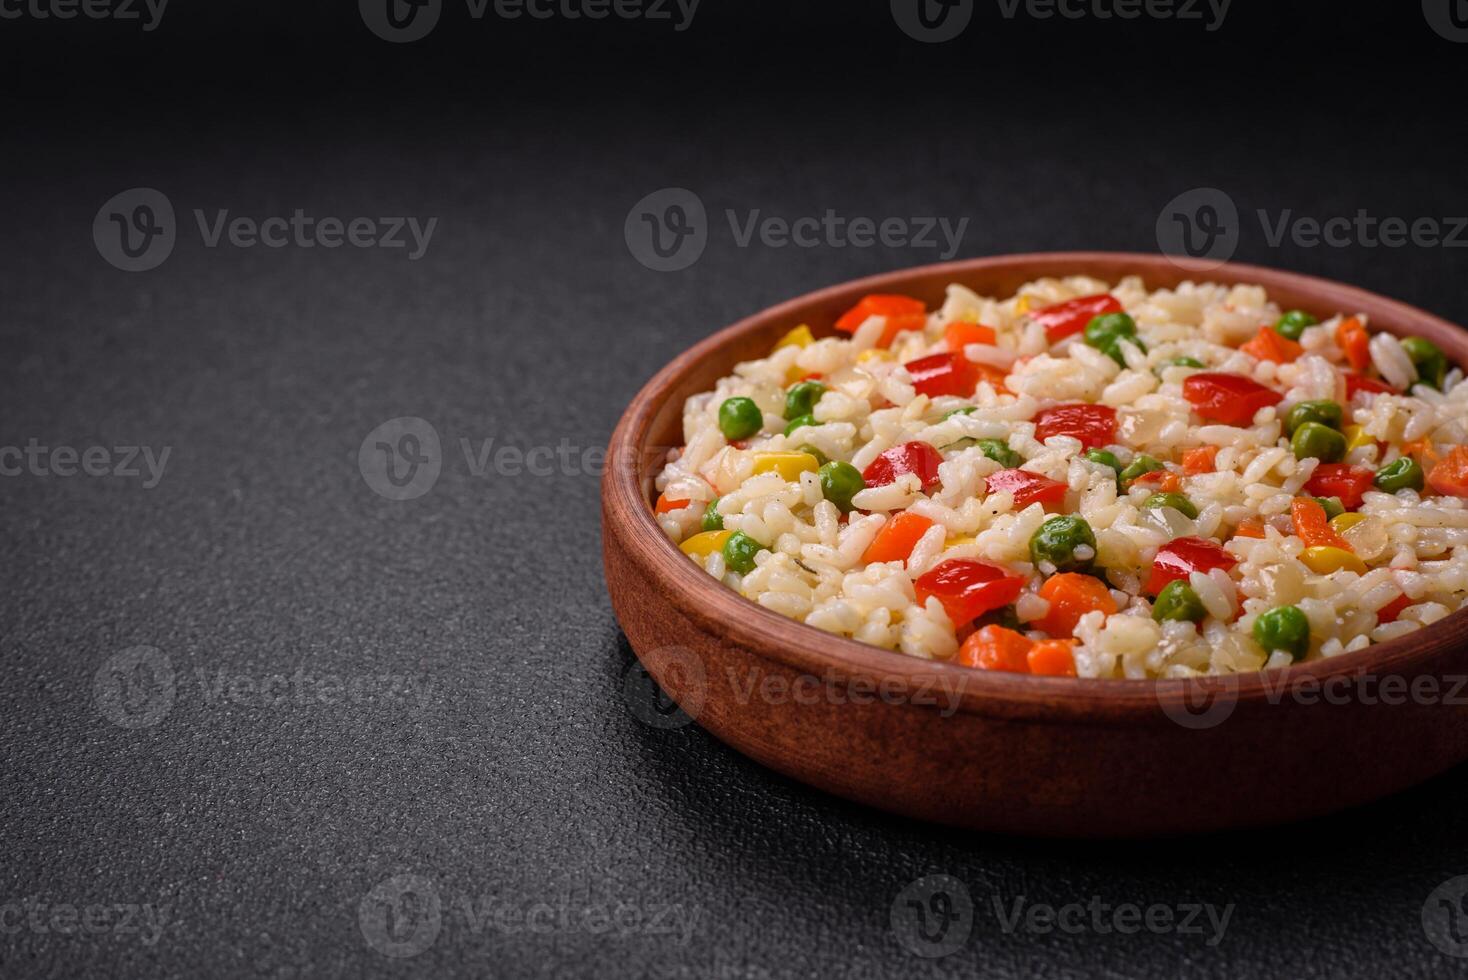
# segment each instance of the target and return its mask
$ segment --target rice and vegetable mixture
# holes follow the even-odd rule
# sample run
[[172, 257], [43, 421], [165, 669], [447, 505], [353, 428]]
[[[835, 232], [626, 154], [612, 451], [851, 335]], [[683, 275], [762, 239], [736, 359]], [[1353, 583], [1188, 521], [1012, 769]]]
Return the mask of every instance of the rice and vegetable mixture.
[[1260, 670], [1358, 649], [1428, 625], [1461, 606], [1468, 584], [1468, 386], [1431, 341], [1371, 332], [1362, 315], [1280, 309], [1260, 287], [1190, 283], [1151, 292], [1135, 277], [1115, 284], [1076, 277], [1035, 281], [1007, 299], [984, 298], [955, 283], [937, 311], [905, 296], [869, 295], [834, 323], [836, 335], [817, 340], [808, 325], [795, 325], [765, 358], [745, 363], [684, 406], [684, 441], [657, 479], [659, 524], [692, 561], [752, 601], [820, 629], [912, 655], [986, 669], [1090, 677], [1172, 677]]

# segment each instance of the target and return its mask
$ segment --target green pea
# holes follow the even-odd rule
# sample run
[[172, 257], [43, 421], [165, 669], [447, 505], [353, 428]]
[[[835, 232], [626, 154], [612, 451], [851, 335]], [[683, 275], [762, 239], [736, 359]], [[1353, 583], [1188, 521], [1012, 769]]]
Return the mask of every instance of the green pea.
[[1420, 491], [1425, 487], [1424, 469], [1411, 457], [1405, 456], [1385, 465], [1378, 470], [1373, 483], [1384, 492], [1393, 493], [1405, 489]]
[[[1097, 542], [1089, 524], [1082, 518], [1072, 515], [1060, 515], [1048, 518], [1032, 536], [1029, 543], [1029, 550], [1032, 559], [1037, 565], [1047, 561], [1059, 571], [1087, 571], [1092, 565]], [[1078, 558], [1074, 552], [1082, 546], [1090, 547], [1092, 554], [1091, 558]]]
[[718, 531], [724, 529], [723, 519], [717, 508], [719, 497], [709, 502], [703, 515], [701, 525], [702, 531]]
[[1190, 519], [1197, 519], [1198, 511], [1195, 505], [1184, 495], [1176, 492], [1161, 492], [1152, 494], [1143, 502], [1142, 509], [1169, 507], [1183, 514]]
[[763, 413], [752, 399], [740, 395], [725, 400], [718, 409], [719, 428], [727, 440], [740, 440], [756, 434], [763, 426]]
[[987, 457], [999, 463], [1007, 469], [1017, 468], [1024, 460], [1020, 454], [1009, 448], [1006, 442], [997, 439], [987, 438], [978, 440], [976, 444]]
[[1448, 367], [1445, 355], [1433, 342], [1421, 337], [1408, 337], [1401, 340], [1401, 345], [1416, 368], [1420, 383], [1426, 384], [1434, 388], [1441, 389]]
[[1292, 435], [1299, 427], [1307, 422], [1315, 422], [1338, 430], [1343, 416], [1343, 409], [1338, 403], [1328, 400], [1311, 400], [1298, 403], [1289, 409], [1285, 417], [1285, 430], [1287, 435]]
[[942, 416], [942, 420], [945, 421], [955, 415], [966, 414], [971, 414], [977, 410], [977, 406], [965, 406], [949, 410]]
[[1120, 341], [1125, 338], [1142, 347], [1136, 336], [1136, 324], [1131, 316], [1123, 312], [1098, 315], [1091, 319], [1084, 330], [1083, 339], [1086, 344], [1106, 354], [1119, 364], [1124, 366], [1125, 359], [1120, 347]]
[[1183, 580], [1173, 580], [1166, 585], [1157, 596], [1153, 606], [1153, 619], [1160, 622], [1169, 620], [1199, 622], [1206, 616], [1206, 609], [1195, 591]]
[[1142, 475], [1149, 472], [1158, 471], [1165, 468], [1161, 462], [1147, 455], [1141, 455], [1135, 458], [1133, 462], [1120, 471], [1118, 479], [1123, 487]]
[[1330, 497], [1312, 497], [1316, 502], [1320, 504], [1326, 515], [1327, 521], [1346, 512], [1341, 499], [1337, 496]]
[[1107, 466], [1114, 470], [1119, 472], [1122, 468], [1120, 462], [1114, 454], [1108, 451], [1097, 449], [1092, 449], [1084, 452], [1084, 458], [1092, 462]]
[[866, 485], [860, 472], [848, 462], [832, 461], [820, 466], [819, 475], [823, 496], [834, 504], [845, 514], [854, 509], [851, 500], [855, 494], [865, 489]]
[[1299, 310], [1292, 310], [1284, 313], [1275, 323], [1274, 328], [1279, 334], [1291, 340], [1299, 340], [1305, 328], [1320, 323], [1317, 318], [1306, 312]]
[[812, 456], [817, 460], [818, 466], [822, 466], [829, 462], [829, 458], [820, 450], [813, 446], [808, 444], [804, 444], [798, 447], [797, 451], [806, 453]]
[[802, 415], [790, 420], [785, 427], [784, 434], [788, 436], [792, 434], [798, 429], [805, 426], [818, 426], [822, 424], [810, 415]]
[[1253, 637], [1260, 646], [1267, 651], [1283, 650], [1291, 654], [1293, 661], [1300, 661], [1308, 650], [1310, 635], [1308, 620], [1302, 611], [1291, 604], [1274, 608], [1259, 615], [1253, 626]]
[[1317, 422], [1306, 422], [1295, 431], [1290, 441], [1291, 448], [1296, 458], [1301, 459], [1313, 457], [1325, 463], [1337, 462], [1344, 456], [1346, 449], [1346, 440], [1343, 434]]
[[827, 389], [825, 385], [814, 381], [801, 381], [789, 388], [786, 395], [784, 417], [788, 419], [811, 415], [815, 406]]
[[727, 568], [742, 575], [751, 571], [755, 566], [755, 556], [764, 548], [756, 541], [741, 531], [735, 531], [725, 543], [722, 550]]

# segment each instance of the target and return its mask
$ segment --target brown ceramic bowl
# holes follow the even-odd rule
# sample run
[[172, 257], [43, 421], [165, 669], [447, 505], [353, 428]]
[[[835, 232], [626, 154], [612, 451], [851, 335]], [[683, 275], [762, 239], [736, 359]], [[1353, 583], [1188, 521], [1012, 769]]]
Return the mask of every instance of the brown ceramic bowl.
[[707, 731], [764, 765], [818, 788], [886, 810], [953, 825], [1029, 835], [1096, 837], [1189, 833], [1302, 819], [1373, 800], [1437, 774], [1468, 757], [1467, 610], [1401, 639], [1338, 657], [1259, 674], [1189, 681], [1084, 680], [986, 672], [906, 656], [838, 637], [769, 612], [716, 582], [688, 561], [660, 531], [651, 510], [652, 482], [667, 447], [681, 444], [681, 407], [688, 396], [708, 389], [738, 361], [763, 356], [783, 332], [804, 321], [821, 335], [839, 314], [868, 292], [900, 292], [938, 303], [949, 282], [961, 282], [986, 295], [1008, 295], [1036, 277], [1083, 273], [1111, 281], [1136, 273], [1154, 290], [1190, 279], [1261, 284], [1282, 305], [1318, 313], [1366, 312], [1373, 328], [1427, 336], [1459, 364], [1468, 363], [1468, 335], [1448, 322], [1397, 301], [1330, 281], [1248, 265], [1212, 265], [1154, 255], [1109, 253], [1049, 253], [968, 260], [890, 273], [820, 290], [741, 320], [677, 357], [640, 390], [612, 435], [603, 483], [604, 566], [614, 610], [646, 671]]

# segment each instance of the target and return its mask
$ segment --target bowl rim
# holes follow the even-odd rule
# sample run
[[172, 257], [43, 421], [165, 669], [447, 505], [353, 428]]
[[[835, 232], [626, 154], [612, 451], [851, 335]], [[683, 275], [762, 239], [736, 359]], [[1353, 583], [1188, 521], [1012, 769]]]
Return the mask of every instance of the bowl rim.
[[[682, 613], [730, 642], [796, 670], [843, 682], [861, 678], [875, 684], [894, 683], [903, 691], [935, 686], [954, 697], [959, 712], [991, 714], [1007, 708], [1025, 714], [1039, 709], [1077, 721], [1134, 720], [1143, 715], [1159, 718], [1158, 705], [1187, 705], [1200, 688], [1240, 702], [1262, 702], [1302, 681], [1366, 674], [1409, 674], [1425, 671], [1453, 641], [1468, 637], [1468, 606], [1405, 636], [1330, 658], [1248, 673], [1163, 679], [1053, 677], [980, 670], [912, 656], [823, 631], [760, 606], [695, 568], [662, 531], [642, 490], [640, 465], [653, 420], [683, 375], [746, 334], [763, 330], [806, 307], [851, 295], [898, 290], [912, 279], [951, 275], [951, 281], [1012, 266], [1038, 263], [1069, 267], [1069, 274], [1093, 274], [1097, 265], [1139, 266], [1136, 275], [1164, 267], [1187, 278], [1285, 287], [1301, 293], [1329, 295], [1335, 309], [1389, 309], [1394, 319], [1434, 324], [1434, 330], [1463, 333], [1462, 328], [1417, 307], [1362, 288], [1317, 276], [1243, 263], [1205, 261], [1153, 253], [1066, 251], [994, 255], [904, 268], [829, 285], [767, 307], [726, 326], [674, 357], [642, 386], [627, 407], [609, 441], [602, 486], [604, 520], [617, 513], [630, 515], [631, 524], [615, 537], [645, 569], [672, 569], [663, 598], [675, 602]], [[603, 527], [604, 540], [611, 546], [612, 529]], [[1468, 352], [1468, 336], [1459, 347]]]

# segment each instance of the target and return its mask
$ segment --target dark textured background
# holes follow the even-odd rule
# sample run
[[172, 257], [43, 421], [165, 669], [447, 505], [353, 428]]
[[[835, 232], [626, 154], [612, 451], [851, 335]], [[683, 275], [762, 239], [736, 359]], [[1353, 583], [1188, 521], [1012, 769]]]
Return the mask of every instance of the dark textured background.
[[[796, 976], [800, 975], [1219, 976], [1442, 975], [1462, 968], [1426, 941], [1419, 917], [1433, 887], [1468, 868], [1462, 771], [1378, 805], [1307, 825], [1192, 841], [1094, 845], [989, 838], [900, 821], [825, 797], [757, 768], [694, 727], [658, 731], [635, 720], [620, 693], [631, 654], [612, 617], [601, 578], [596, 474], [474, 476], [457, 441], [598, 447], [639, 385], [679, 349], [736, 318], [819, 285], [938, 258], [934, 249], [736, 248], [722, 212], [971, 218], [959, 256], [1076, 247], [1150, 249], [1162, 205], [1190, 187], [1222, 187], [1246, 214], [1238, 258], [1345, 279], [1468, 320], [1461, 250], [1270, 247], [1251, 213], [1465, 215], [1463, 113], [1431, 107], [1463, 89], [1468, 48], [1432, 33], [1414, 2], [1363, 15], [1338, 4], [1239, 4], [1217, 33], [1196, 24], [1001, 20], [990, 5], [960, 41], [920, 46], [897, 31], [883, 4], [707, 3], [688, 32], [643, 23], [468, 23], [459, 9], [418, 45], [389, 46], [366, 34], [352, 4], [177, 4], [153, 34], [115, 23], [0, 21], [5, 120], [0, 165], [0, 444], [173, 447], [163, 481], [25, 476], [0, 479], [0, 903], [151, 904], [167, 910], [162, 935], [41, 933], [0, 908], [0, 973], [9, 976]], [[195, 207], [261, 217], [298, 208], [318, 215], [439, 217], [427, 256], [411, 263], [401, 251], [203, 248], [187, 214]], [[1004, 933], [991, 902], [1236, 903], [1226, 936]], [[715, 218], [707, 251], [688, 271], [659, 275], [634, 262], [621, 231], [632, 202], [666, 185], [696, 190]], [[104, 200], [135, 185], [162, 189], [184, 220], [177, 250], [159, 269], [129, 275], [99, 258], [89, 228]], [[392, 503], [365, 485], [355, 455], [367, 432], [396, 415], [427, 418], [445, 440], [443, 475], [426, 497]], [[540, 936], [472, 928], [461, 907], [697, 909], [692, 940], [561, 928]], [[973, 935], [953, 956], [920, 960], [888, 926], [892, 901], [910, 881], [934, 873], [963, 880], [977, 905]], [[442, 933], [416, 958], [388, 959], [363, 940], [358, 907], [373, 886], [400, 873], [431, 879], [444, 903]], [[158, 649], [177, 674], [172, 709], [148, 728], [112, 725], [93, 697], [109, 659], [140, 644]], [[257, 681], [301, 668], [312, 677], [410, 676], [427, 686], [427, 700], [268, 704], [213, 689], [220, 677]]]

